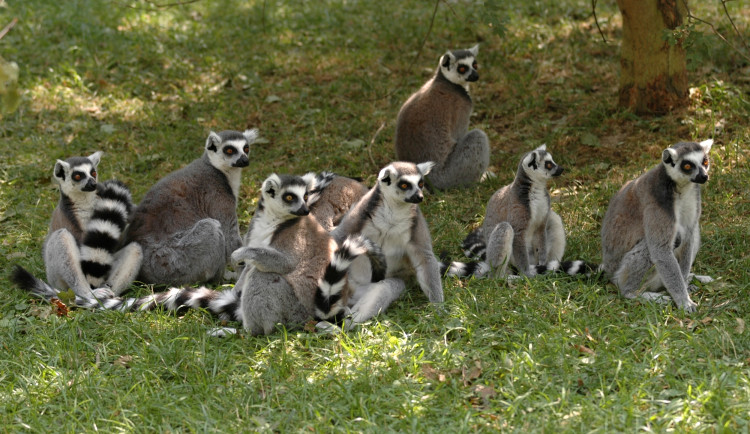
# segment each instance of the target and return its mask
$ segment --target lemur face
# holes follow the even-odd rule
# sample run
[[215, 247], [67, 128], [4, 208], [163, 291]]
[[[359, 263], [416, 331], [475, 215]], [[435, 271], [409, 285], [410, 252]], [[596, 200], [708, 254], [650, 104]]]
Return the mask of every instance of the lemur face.
[[422, 202], [423, 198], [424, 178], [430, 171], [435, 164], [431, 162], [420, 163], [416, 165], [412, 163], [402, 162], [395, 162], [382, 169], [378, 177], [378, 182], [385, 197], [396, 203], [401, 203], [416, 204]]
[[296, 176], [271, 174], [263, 183], [262, 186], [261, 199], [264, 212], [268, 212], [280, 218], [291, 218], [309, 215], [309, 209], [307, 205], [308, 195], [308, 184], [302, 177]]
[[678, 143], [663, 151], [662, 161], [670, 178], [679, 185], [684, 185], [691, 182], [693, 183], [702, 184], [708, 180], [708, 172], [710, 167], [709, 152], [714, 140], [707, 140], [699, 143], [691, 142], [684, 142]]
[[241, 133], [237, 131], [223, 131], [218, 134], [212, 131], [208, 136], [205, 147], [212, 165], [218, 169], [224, 171], [234, 168], [241, 168], [249, 166], [249, 155], [250, 145], [258, 138], [258, 133], [256, 129], [252, 129]]
[[87, 157], [73, 157], [63, 161], [58, 159], [53, 170], [54, 179], [60, 187], [62, 193], [68, 196], [83, 193], [90, 193], [96, 190], [98, 175], [96, 169], [99, 163], [102, 152], [98, 151]]
[[565, 169], [555, 163], [550, 153], [546, 151], [546, 145], [542, 145], [526, 155], [523, 159], [522, 166], [526, 174], [533, 180], [537, 180], [544, 181], [550, 178], [560, 176]]
[[464, 86], [471, 82], [477, 81], [479, 77], [478, 72], [478, 65], [476, 59], [478, 51], [478, 45], [466, 50], [460, 50], [448, 52], [441, 57], [440, 64], [440, 69], [443, 75], [451, 82], [459, 85]]

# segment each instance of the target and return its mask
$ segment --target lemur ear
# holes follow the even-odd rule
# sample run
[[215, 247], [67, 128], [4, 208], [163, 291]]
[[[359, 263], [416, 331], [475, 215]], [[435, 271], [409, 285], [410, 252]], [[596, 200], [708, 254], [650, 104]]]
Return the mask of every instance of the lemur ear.
[[417, 167], [422, 176], [426, 176], [432, 169], [435, 165], [435, 163], [431, 161], [421, 163], [417, 164]]
[[96, 152], [87, 157], [92, 163], [94, 167], [97, 167], [100, 161], [103, 154], [103, 152], [101, 151], [96, 151]]
[[699, 144], [706, 154], [708, 154], [709, 153], [713, 143], [713, 139], [709, 139], [701, 142]]
[[664, 150], [662, 156], [663, 163], [668, 164], [672, 164], [670, 165], [675, 166], [675, 160], [676, 160], [678, 156], [677, 151], [670, 147]]
[[259, 133], [257, 128], [253, 128], [253, 129], [244, 130], [243, 135], [249, 144], [251, 144], [255, 142], [258, 138], [259, 137]]
[[208, 138], [207, 138], [205, 147], [207, 151], [217, 152], [218, 148], [222, 141], [219, 135], [213, 131], [210, 131]]
[[543, 144], [541, 145], [534, 150], [535, 151], [546, 151], [546, 144]]
[[378, 180], [386, 184], [386, 185], [390, 185], [391, 183], [391, 176], [396, 174], [396, 172], [392, 165], [388, 165], [390, 166], [387, 166], [381, 170], [378, 176]]
[[66, 175], [69, 171], [70, 167], [68, 163], [64, 161], [58, 159], [54, 167], [53, 173], [54, 177], [61, 181], [65, 181]]
[[281, 184], [281, 180], [278, 175], [274, 173], [265, 180], [262, 185], [262, 192], [269, 195], [272, 198], [274, 198], [277, 190], [278, 190]]
[[477, 44], [467, 50], [470, 52], [476, 57], [478, 53], [479, 45], [480, 44]]
[[455, 61], [455, 56], [450, 52], [446, 52], [441, 59], [441, 66], [445, 68], [449, 68], [451, 64], [451, 63]]
[[314, 189], [316, 181], [317, 174], [314, 172], [307, 172], [307, 173], [301, 176], [301, 177], [307, 186], [308, 191]]

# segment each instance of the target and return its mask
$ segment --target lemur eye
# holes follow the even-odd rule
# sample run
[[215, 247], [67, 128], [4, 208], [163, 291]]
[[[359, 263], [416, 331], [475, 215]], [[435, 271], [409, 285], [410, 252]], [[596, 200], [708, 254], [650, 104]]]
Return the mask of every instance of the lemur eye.
[[709, 163], [709, 160], [706, 158], [704, 158], [702, 162], [702, 164], [704, 167], [708, 167]]
[[478, 65], [476, 61], [472, 63], [472, 68], [476, 70], [478, 70]]
[[467, 67], [465, 65], [462, 65], [458, 66], [457, 70], [460, 74], [464, 74], [467, 70]]
[[398, 187], [403, 190], [407, 190], [409, 185], [405, 182], [402, 182], [398, 184]]
[[244, 153], [247, 154], [249, 153], [249, 145], [245, 145], [243, 148]]
[[222, 151], [227, 155], [232, 155], [235, 153], [235, 149], [232, 147], [227, 147]]
[[96, 178], [97, 174], [96, 170], [92, 170], [90, 173], [91, 176], [95, 178]]
[[72, 176], [72, 179], [75, 181], [80, 181], [82, 180], [84, 176], [83, 173], [79, 172], [74, 172]]
[[285, 202], [291, 203], [293, 201], [294, 197], [292, 194], [288, 193], [282, 197]]
[[553, 163], [548, 161], [548, 162], [545, 163], [545, 167], [547, 170], [551, 170], [554, 166], [554, 164]]
[[307, 201], [309, 196], [308, 195], [306, 192], [303, 197], [303, 200], [306, 202]]
[[418, 183], [418, 185], [420, 189], [424, 187], [424, 181], [420, 180]]
[[693, 167], [693, 165], [691, 163], [687, 162], [682, 165], [683, 170], [688, 171], [692, 169]]

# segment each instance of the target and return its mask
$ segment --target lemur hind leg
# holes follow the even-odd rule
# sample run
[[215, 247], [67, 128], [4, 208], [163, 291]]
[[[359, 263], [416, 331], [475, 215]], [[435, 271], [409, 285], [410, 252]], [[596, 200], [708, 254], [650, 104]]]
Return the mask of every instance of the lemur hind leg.
[[[619, 266], [612, 279], [623, 297], [631, 299], [639, 297], [652, 301], [664, 303], [671, 302], [671, 298], [664, 293], [652, 292], [661, 286], [661, 280], [659, 274], [652, 270], [653, 266], [650, 257], [646, 241], [642, 240], [623, 256]], [[646, 279], [650, 269], [653, 274]], [[648, 289], [649, 291], [642, 290], [642, 288]]]
[[356, 288], [356, 292], [362, 294], [351, 308], [351, 316], [346, 327], [349, 329], [372, 318], [387, 309], [389, 305], [399, 297], [405, 289], [405, 285], [404, 281], [398, 278], [387, 278], [383, 280], [368, 284], [363, 287]]
[[301, 304], [295, 294], [293, 289], [282, 276], [276, 273], [267, 273], [254, 270], [250, 271], [251, 266], [247, 266], [236, 285], [241, 285], [241, 307], [243, 327], [253, 335], [272, 334], [277, 328], [277, 324], [282, 324], [289, 329], [299, 326], [312, 317], [311, 313]]
[[562, 261], [566, 245], [566, 238], [563, 223], [560, 216], [552, 210], [549, 214], [546, 227], [547, 255], [546, 259], [547, 263], [554, 261]]
[[72, 234], [66, 229], [58, 229], [49, 235], [45, 242], [43, 255], [46, 268], [47, 278], [48, 283], [53, 287], [60, 290], [64, 290], [68, 288], [72, 289], [76, 295], [88, 299], [93, 298], [93, 294], [90, 286], [81, 268], [80, 261], [80, 253], [77, 242]]
[[191, 228], [160, 242], [143, 242], [142, 246], [144, 257], [139, 277], [145, 282], [166, 284], [177, 286], [202, 281], [214, 281], [220, 279], [223, 274], [226, 264], [225, 239], [219, 220], [207, 218], [199, 221]]
[[479, 180], [486, 170], [490, 160], [489, 141], [483, 130], [475, 129], [470, 131], [458, 141], [453, 150], [441, 167], [437, 167], [427, 176], [435, 188], [441, 189], [466, 186]]
[[511, 226], [508, 222], [502, 222], [495, 226], [487, 239], [486, 252], [486, 258], [492, 270], [492, 275], [494, 278], [507, 276], [507, 270], [513, 250], [514, 232]]
[[112, 266], [112, 270], [105, 284], [112, 290], [115, 295], [119, 295], [127, 290], [130, 285], [136, 278], [140, 270], [143, 258], [143, 254], [141, 246], [137, 242], [132, 242], [121, 249], [114, 254], [114, 260]]

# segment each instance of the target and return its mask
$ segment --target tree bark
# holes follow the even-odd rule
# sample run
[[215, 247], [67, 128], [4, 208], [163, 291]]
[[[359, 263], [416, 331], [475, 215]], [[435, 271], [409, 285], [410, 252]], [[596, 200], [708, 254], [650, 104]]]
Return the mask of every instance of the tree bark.
[[621, 50], [621, 75], [619, 93], [619, 105], [629, 109], [638, 114], [651, 114], [662, 115], [678, 108], [685, 107], [688, 102], [688, 86], [686, 60], [686, 53], [681, 43], [670, 45], [664, 37], [666, 31], [672, 30], [681, 25], [688, 14], [686, 0], [616, 0], [623, 19], [623, 38]]

